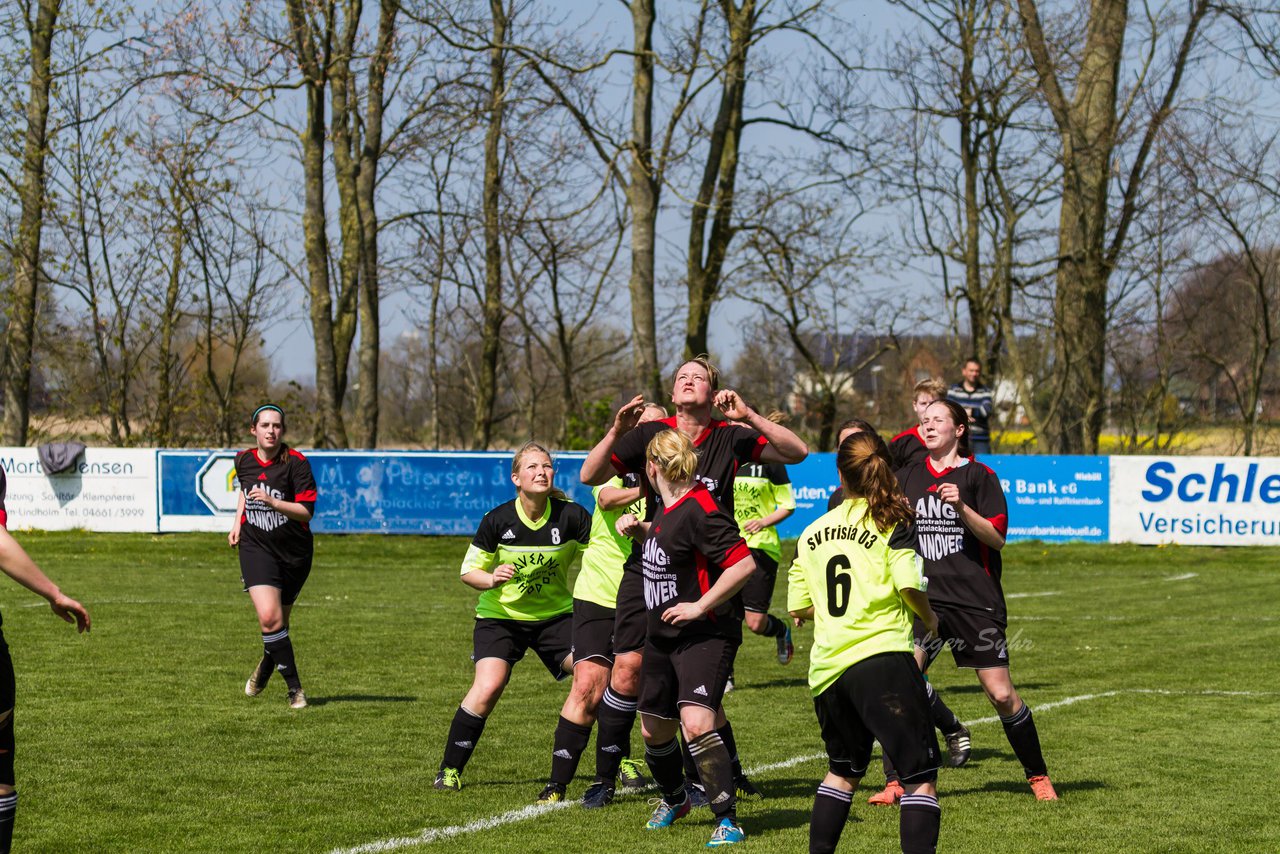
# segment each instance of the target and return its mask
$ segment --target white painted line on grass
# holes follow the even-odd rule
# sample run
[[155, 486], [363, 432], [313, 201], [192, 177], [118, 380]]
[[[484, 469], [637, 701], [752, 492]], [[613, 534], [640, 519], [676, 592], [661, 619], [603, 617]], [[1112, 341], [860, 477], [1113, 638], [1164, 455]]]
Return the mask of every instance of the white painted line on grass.
[[[483, 831], [532, 819], [556, 810], [581, 805], [580, 799], [546, 804], [535, 804], [460, 825], [424, 829], [415, 836], [396, 837], [347, 848], [334, 849], [330, 854], [381, 854], [406, 848], [429, 844], [436, 841]], [[1280, 696], [1280, 691], [1169, 690], [1132, 688], [1079, 695], [1034, 705], [1033, 711], [1040, 712], [1093, 700], [1129, 694], [1181, 696], [1263, 697]], [[826, 753], [813, 753], [794, 757], [783, 761], [756, 766], [746, 769], [751, 775], [782, 769], [826, 758]], [[1000, 721], [999, 715], [980, 718], [965, 722], [967, 727]]]
[[1014, 599], [1040, 597], [1044, 597], [1060, 595], [1060, 591], [1046, 591], [1042, 592], [1031, 592], [1006, 594], [1005, 598], [1010, 599]]
[[1186, 573], [1164, 578], [1163, 580], [1170, 582], [1182, 581], [1197, 577], [1199, 573], [1191, 572]]

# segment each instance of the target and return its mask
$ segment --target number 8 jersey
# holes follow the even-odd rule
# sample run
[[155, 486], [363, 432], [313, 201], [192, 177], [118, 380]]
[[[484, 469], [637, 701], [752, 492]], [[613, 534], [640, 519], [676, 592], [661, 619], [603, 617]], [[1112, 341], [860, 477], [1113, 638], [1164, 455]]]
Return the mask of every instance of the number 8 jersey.
[[797, 542], [797, 552], [789, 570], [788, 611], [800, 611], [814, 606], [814, 640], [810, 657], [809, 681], [812, 694], [818, 696], [852, 665], [881, 652], [913, 652], [912, 624], [914, 615], [898, 592], [902, 589], [923, 589], [921, 563], [916, 552], [914, 526], [897, 525], [887, 535], [880, 532], [868, 514], [864, 499], [848, 499], [807, 527]]

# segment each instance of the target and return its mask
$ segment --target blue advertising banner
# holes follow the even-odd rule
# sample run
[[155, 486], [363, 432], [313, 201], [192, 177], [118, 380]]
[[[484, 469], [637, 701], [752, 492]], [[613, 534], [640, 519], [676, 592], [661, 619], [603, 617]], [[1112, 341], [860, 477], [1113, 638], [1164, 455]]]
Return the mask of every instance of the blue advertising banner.
[[1009, 516], [1009, 541], [1032, 539], [1054, 542], [1067, 541], [1108, 542], [1110, 526], [1110, 458], [1103, 456], [1052, 456], [990, 455], [982, 459], [999, 477], [1006, 496]]

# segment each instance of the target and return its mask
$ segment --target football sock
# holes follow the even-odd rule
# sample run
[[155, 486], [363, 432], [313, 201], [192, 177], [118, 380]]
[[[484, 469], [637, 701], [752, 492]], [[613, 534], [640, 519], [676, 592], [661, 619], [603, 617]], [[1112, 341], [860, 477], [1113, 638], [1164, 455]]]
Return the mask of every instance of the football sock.
[[460, 705], [451, 723], [443, 757], [441, 768], [449, 767], [461, 771], [465, 766], [473, 753], [485, 726], [486, 719], [474, 714]]
[[882, 763], [884, 772], [886, 779], [886, 785], [891, 782], [895, 782], [899, 781], [899, 776], [894, 767], [892, 761], [888, 755], [884, 753], [882, 748]]
[[767, 614], [767, 624], [764, 631], [761, 634], [766, 637], [779, 637], [785, 635], [787, 628], [782, 621], [771, 614]]
[[586, 748], [590, 737], [591, 727], [577, 724], [560, 716], [554, 735], [552, 765], [550, 782], [567, 786], [572, 780], [575, 774], [582, 754]]
[[612, 785], [616, 779], [621, 760], [630, 754], [630, 742], [636, 716], [637, 697], [615, 693], [612, 687], [607, 687], [597, 711], [596, 771], [596, 780]]
[[6, 795], [0, 796], [0, 854], [9, 854], [11, 848], [14, 820], [15, 821], [18, 796], [16, 791]]
[[920, 794], [903, 794], [900, 806], [900, 841], [903, 854], [935, 854], [939, 835], [940, 821], [940, 809], [936, 796]]
[[852, 793], [821, 783], [818, 788], [810, 821], [810, 839], [809, 848], [810, 854], [830, 854], [835, 851], [851, 809]]
[[691, 740], [687, 746], [697, 765], [710, 808], [717, 819], [730, 818], [736, 821], [735, 784], [731, 759], [719, 732], [711, 731]]
[[292, 644], [289, 635], [289, 631], [287, 627], [277, 632], [262, 635], [265, 653], [273, 660], [275, 668], [284, 679], [290, 692], [301, 690], [301, 683], [297, 672]]
[[701, 785], [701, 781], [696, 763], [692, 755], [682, 731], [679, 738], [684, 773], [686, 780], [692, 783]]
[[1008, 716], [1000, 716], [1008, 740], [1023, 768], [1028, 779], [1034, 776], [1047, 775], [1047, 768], [1043, 757], [1037, 729], [1034, 722], [1030, 708], [1024, 703], [1018, 711]]
[[684, 774], [681, 766], [680, 749], [675, 738], [666, 743], [658, 745], [646, 744], [645, 760], [655, 781], [667, 804], [674, 806], [685, 800]]
[[742, 767], [738, 756], [735, 738], [731, 722], [726, 719], [725, 724], [716, 730], [720, 737], [730, 757], [731, 766], [732, 772], [735, 778], [743, 774]]
[[928, 695], [933, 722], [936, 729], [947, 735], [955, 733], [961, 728], [961, 723], [949, 707], [944, 703], [939, 694], [930, 683], [926, 681], [926, 690]]

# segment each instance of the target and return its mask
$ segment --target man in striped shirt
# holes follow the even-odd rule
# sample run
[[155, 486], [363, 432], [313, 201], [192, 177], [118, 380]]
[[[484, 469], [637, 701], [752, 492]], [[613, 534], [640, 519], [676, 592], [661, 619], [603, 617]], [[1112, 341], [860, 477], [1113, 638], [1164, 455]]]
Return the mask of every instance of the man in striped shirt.
[[992, 390], [984, 385], [980, 381], [981, 365], [977, 358], [970, 358], [965, 362], [962, 372], [962, 380], [949, 388], [947, 398], [956, 402], [965, 409], [970, 419], [970, 436], [971, 450], [975, 456], [990, 454], [989, 418], [993, 410]]

